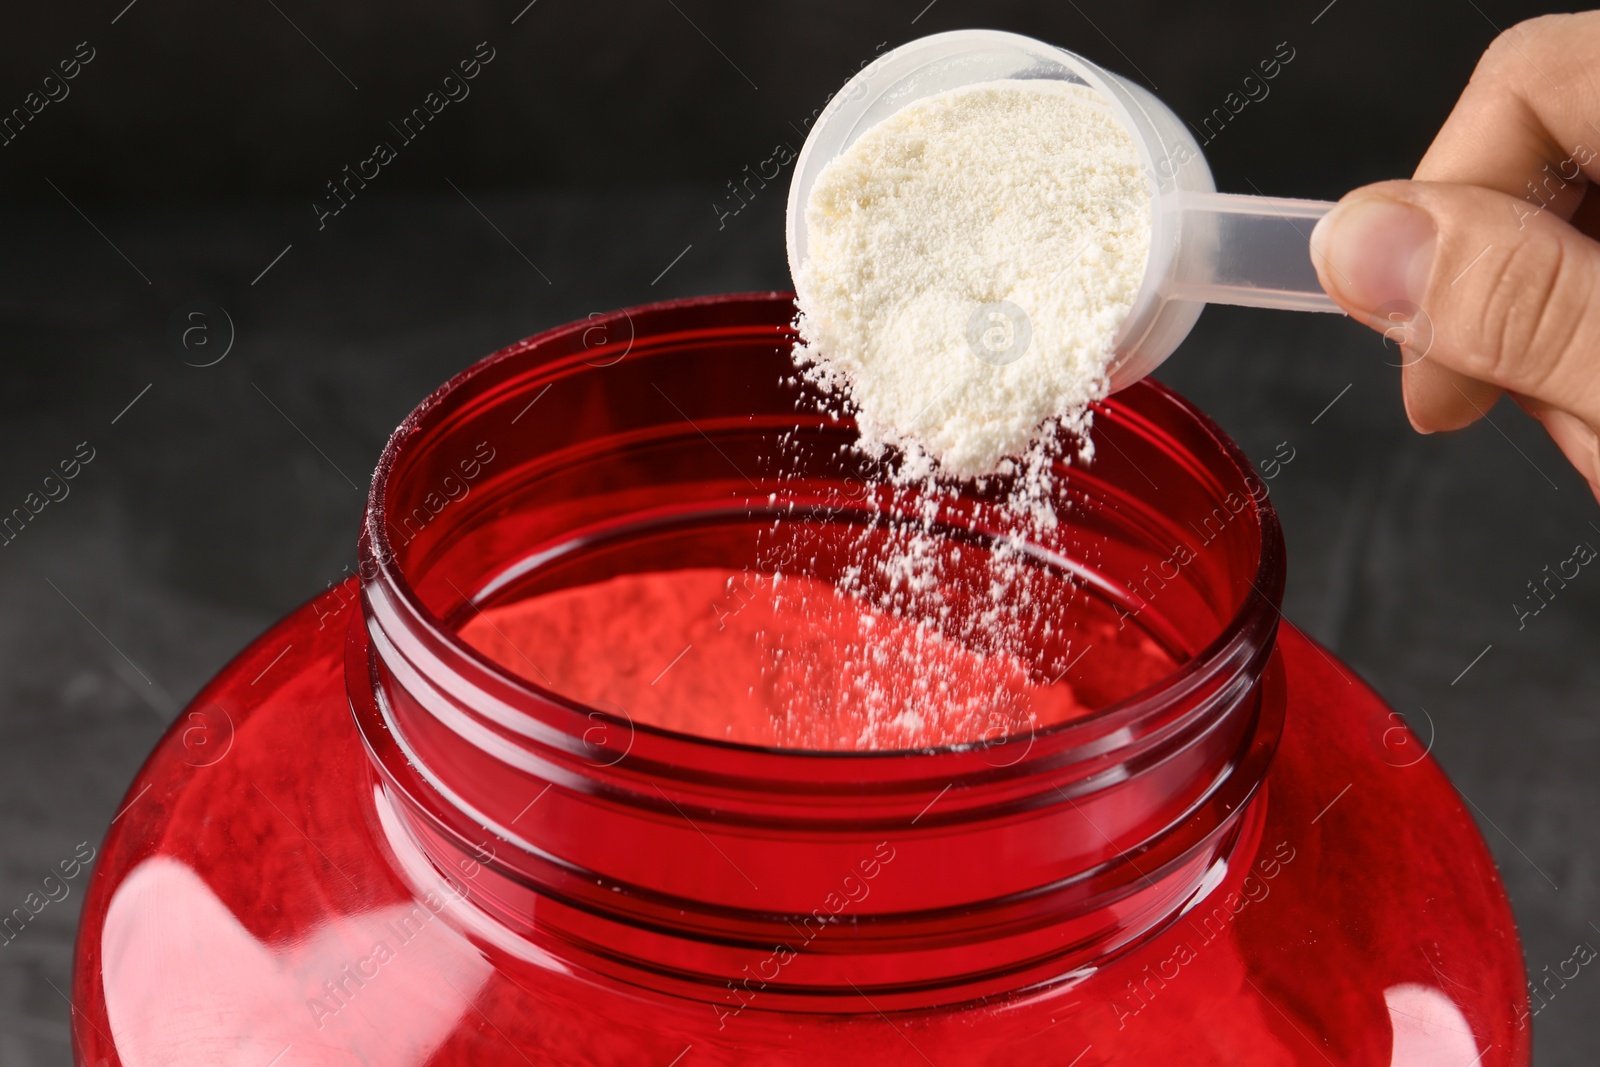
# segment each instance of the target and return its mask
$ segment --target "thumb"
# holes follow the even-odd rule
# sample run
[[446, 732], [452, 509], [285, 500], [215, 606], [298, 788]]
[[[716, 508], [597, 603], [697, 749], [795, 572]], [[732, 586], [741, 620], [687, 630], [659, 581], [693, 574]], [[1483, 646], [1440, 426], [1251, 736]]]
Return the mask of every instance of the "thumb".
[[1406, 344], [1408, 411], [1419, 429], [1450, 428], [1473, 421], [1459, 416], [1464, 399], [1481, 414], [1494, 399], [1494, 391], [1472, 390], [1480, 381], [1571, 413], [1595, 427], [1600, 421], [1600, 245], [1536, 204], [1484, 188], [1446, 183], [1394, 181], [1351, 192], [1318, 226], [1311, 237], [1319, 274], [1329, 294], [1352, 315], [1395, 337], [1397, 330]]

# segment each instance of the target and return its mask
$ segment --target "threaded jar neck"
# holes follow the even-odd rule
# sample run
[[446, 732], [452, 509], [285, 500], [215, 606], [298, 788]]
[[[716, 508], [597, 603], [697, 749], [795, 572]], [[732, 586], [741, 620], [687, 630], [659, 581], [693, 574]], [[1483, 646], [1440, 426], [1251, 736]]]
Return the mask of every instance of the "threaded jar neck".
[[[1154, 934], [1219, 877], [1219, 868], [1260, 829], [1259, 790], [1281, 727], [1283, 698], [1272, 657], [1285, 568], [1280, 529], [1262, 483], [1218, 427], [1163, 387], [1145, 382], [1110, 399], [1096, 417], [1097, 461], [1063, 473], [1060, 525], [1029, 544], [1042, 566], [1060, 569], [1119, 622], [1159, 636], [1182, 661], [1155, 683], [1066, 723], [962, 744], [906, 751], [825, 751], [738, 744], [631, 720], [626, 709], [587, 704], [493, 660], [460, 636], [464, 624], [520, 590], [583, 582], [624, 569], [722, 561], [737, 570], [742, 528], [784, 523], [797, 512], [848, 526], [874, 521], [852, 488], [862, 475], [848, 422], [813, 413], [789, 361], [794, 309], [786, 294], [754, 294], [658, 304], [599, 316], [533, 337], [474, 365], [435, 392], [396, 430], [376, 470], [360, 541], [363, 615], [348, 639], [347, 691], [384, 792], [409, 840], [495, 921], [559, 959], [636, 984], [706, 1001], [718, 1013], [770, 1008], [856, 1012], [863, 992], [883, 1009], [954, 1003], [1061, 980]], [[821, 443], [796, 454], [805, 470], [774, 472], [771, 460], [797, 432]], [[958, 504], [945, 519], [951, 535], [982, 543], [985, 534]]]

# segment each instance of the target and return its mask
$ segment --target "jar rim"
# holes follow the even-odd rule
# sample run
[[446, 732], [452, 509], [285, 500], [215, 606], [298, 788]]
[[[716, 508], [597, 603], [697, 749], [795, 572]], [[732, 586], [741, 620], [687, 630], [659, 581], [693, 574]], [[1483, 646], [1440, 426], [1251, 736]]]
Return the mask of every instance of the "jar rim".
[[[362, 586], [379, 581], [388, 597], [398, 602], [435, 647], [448, 648], [452, 657], [494, 678], [503, 687], [538, 702], [571, 712], [580, 735], [597, 720], [613, 722], [677, 745], [698, 746], [704, 751], [740, 752], [750, 759], [884, 761], [916, 756], [923, 760], [968, 756], [1014, 743], [1016, 737], [897, 749], [833, 749], [788, 747], [731, 740], [638, 722], [569, 695], [502, 666], [466, 640], [426, 604], [404, 572], [388, 533], [387, 496], [396, 470], [409, 448], [427, 444], [424, 435], [452, 399], [471, 399], [470, 389], [491, 369], [555, 342], [627, 320], [736, 304], [792, 306], [792, 292], [754, 291], [675, 299], [628, 307], [547, 329], [501, 349], [462, 370], [433, 391], [399, 425], [384, 446], [374, 470], [362, 523], [359, 545]], [[1080, 717], [1038, 729], [1030, 742], [1104, 733], [1108, 726], [1134, 721], [1164, 706], [1218, 669], [1241, 644], [1270, 643], [1280, 617], [1286, 564], [1281, 527], [1268, 493], [1248, 493], [1259, 533], [1256, 569], [1237, 609], [1206, 645], [1156, 681], [1122, 698], [1097, 707]], [[1241, 448], [1208, 416], [1165, 384], [1149, 378], [1129, 388], [1154, 392], [1192, 422], [1245, 481], [1260, 480]], [[1097, 419], [1125, 419], [1131, 414], [1112, 397], [1095, 405]], [[780, 328], [780, 335], [792, 339], [795, 334], [792, 326]], [[761, 325], [751, 320], [743, 329]]]

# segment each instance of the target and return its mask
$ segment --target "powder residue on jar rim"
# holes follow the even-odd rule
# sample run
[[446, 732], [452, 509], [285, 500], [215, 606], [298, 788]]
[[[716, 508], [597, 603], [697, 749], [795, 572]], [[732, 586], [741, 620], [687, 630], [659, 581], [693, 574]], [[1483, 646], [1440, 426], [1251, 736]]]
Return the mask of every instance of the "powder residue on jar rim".
[[1007, 471], [1006, 461], [1057, 430], [1081, 437], [1089, 428], [1089, 405], [1105, 395], [1114, 341], [1142, 283], [1150, 247], [1150, 193], [1134, 140], [1102, 97], [1086, 86], [1050, 80], [1011, 80], [975, 84], [917, 100], [870, 129], [821, 170], [805, 204], [808, 256], [796, 275], [801, 342], [795, 353], [812, 381], [850, 404], [868, 452], [895, 445], [913, 468], [934, 460], [940, 473], [966, 478]]

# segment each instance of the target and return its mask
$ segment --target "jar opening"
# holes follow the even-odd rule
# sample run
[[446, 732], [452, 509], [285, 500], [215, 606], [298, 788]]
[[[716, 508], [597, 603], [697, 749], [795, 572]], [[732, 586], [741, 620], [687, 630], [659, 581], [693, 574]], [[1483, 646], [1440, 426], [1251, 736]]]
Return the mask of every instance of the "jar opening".
[[1007, 742], [1096, 714], [1170, 680], [1272, 595], [1277, 530], [1263, 486], [1217, 434], [1192, 454], [1120, 397], [1100, 410], [1093, 467], [1058, 465], [1052, 503], [1061, 523], [1042, 538], [1020, 539], [1017, 516], [996, 506], [1002, 489], [961, 485], [944, 497], [885, 487], [881, 465], [853, 451], [851, 423], [814, 413], [822, 406], [791, 374], [783, 344], [756, 359], [736, 345], [702, 346], [686, 364], [643, 358], [631, 312], [620, 322], [591, 320], [576, 338], [581, 355], [443, 420], [435, 416], [443, 392], [459, 393], [465, 379], [492, 377], [489, 360], [427, 402], [396, 435], [377, 478], [367, 533], [373, 556], [442, 636], [539, 695], [623, 725], [757, 747], [815, 751], [907, 751]]

